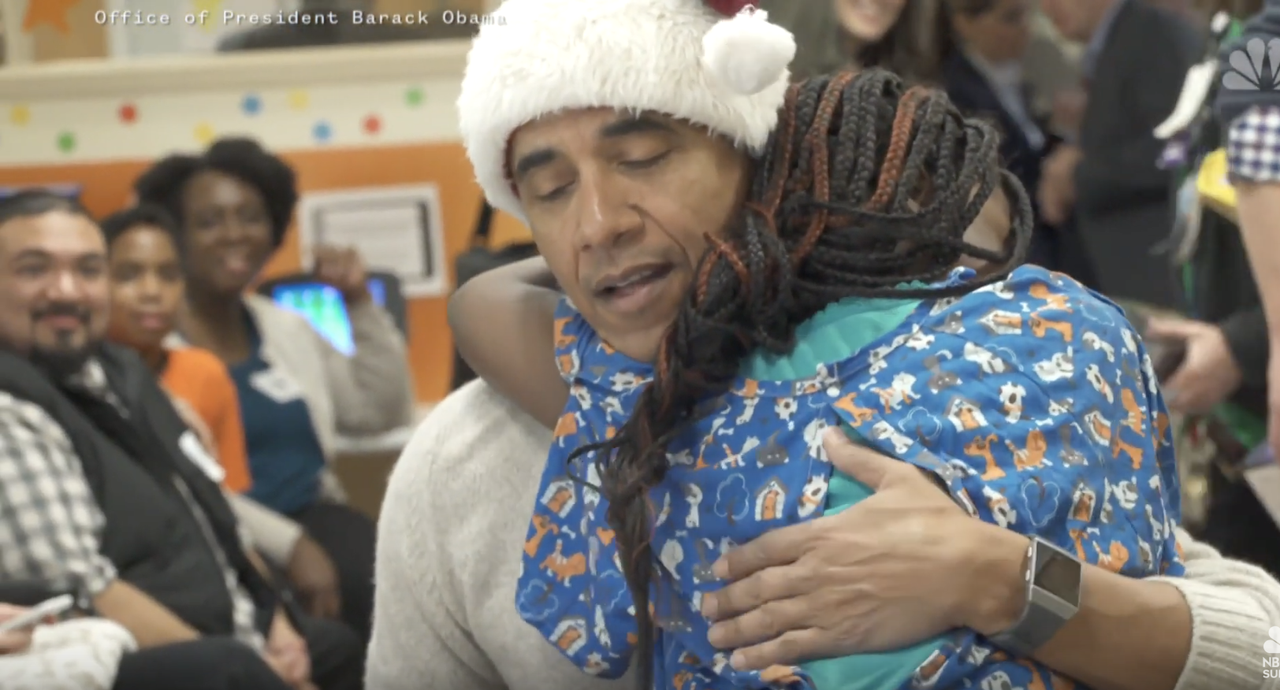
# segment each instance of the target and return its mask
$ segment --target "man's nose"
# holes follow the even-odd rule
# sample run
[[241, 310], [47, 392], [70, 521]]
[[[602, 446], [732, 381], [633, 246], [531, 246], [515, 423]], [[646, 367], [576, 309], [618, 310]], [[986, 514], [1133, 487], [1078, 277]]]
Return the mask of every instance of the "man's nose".
[[607, 179], [582, 179], [578, 196], [578, 207], [579, 227], [578, 238], [580, 250], [611, 247], [627, 236], [639, 230], [643, 223], [640, 215], [618, 184]]
[[67, 269], [56, 271], [50, 290], [50, 296], [54, 299], [62, 301], [79, 299], [84, 293], [84, 285], [82, 280], [75, 270]]

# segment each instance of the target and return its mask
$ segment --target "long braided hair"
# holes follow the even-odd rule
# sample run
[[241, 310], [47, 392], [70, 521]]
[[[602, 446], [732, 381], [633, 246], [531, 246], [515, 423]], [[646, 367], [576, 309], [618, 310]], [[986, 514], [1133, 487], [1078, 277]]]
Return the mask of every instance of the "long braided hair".
[[[1032, 217], [1028, 196], [1014, 177], [998, 166], [998, 135], [988, 124], [964, 119], [941, 91], [919, 87], [906, 90], [899, 77], [879, 69], [856, 74], [845, 71], [792, 85], [766, 153], [758, 160], [744, 212], [721, 239], [708, 237], [709, 249], [698, 265], [692, 289], [660, 347], [652, 382], [641, 392], [632, 415], [611, 440], [578, 449], [576, 455], [596, 451], [602, 494], [609, 501], [607, 519], [615, 533], [638, 622], [636, 658], [642, 689], [652, 688], [653, 620], [648, 606], [655, 564], [649, 543], [654, 519], [647, 492], [663, 480], [668, 464], [665, 447], [698, 416], [699, 404], [724, 393], [738, 373], [743, 358], [760, 347], [780, 354], [791, 350], [796, 328], [829, 304], [851, 296], [936, 298], [961, 294], [999, 279], [1023, 260], [1030, 235]], [[999, 184], [1013, 209], [1013, 240], [1002, 253], [966, 244], [963, 235]], [[903, 283], [940, 281], [965, 254], [1002, 267], [986, 278], [950, 287], [902, 288]]]

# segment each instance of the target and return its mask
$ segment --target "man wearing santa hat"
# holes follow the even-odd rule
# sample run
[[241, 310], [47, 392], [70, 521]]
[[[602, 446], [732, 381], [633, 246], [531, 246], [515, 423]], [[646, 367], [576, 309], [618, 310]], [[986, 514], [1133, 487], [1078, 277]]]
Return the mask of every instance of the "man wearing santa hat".
[[[561, 190], [573, 186], [580, 224], [564, 234], [585, 234], [623, 206], [618, 187], [574, 172], [574, 155], [604, 168], [642, 165], [649, 136], [696, 162], [673, 167], [688, 177], [664, 181], [663, 199], [643, 199], [631, 212], [679, 242], [734, 213], [749, 157], [764, 149], [785, 97], [794, 39], [737, 0], [507, 0], [473, 43], [458, 103], [461, 135], [480, 184], [492, 205], [536, 226], [554, 212]], [[485, 383], [478, 380], [450, 395], [419, 428], [392, 475], [379, 527], [374, 633], [367, 666], [369, 690], [598, 690], [634, 688], [634, 679], [604, 680], [583, 674], [516, 612], [516, 586], [551, 433]], [[742, 612], [731, 627], [753, 667], [893, 649], [886, 640], [927, 639], [943, 631], [942, 608], [984, 584], [982, 574], [938, 548], [935, 535], [970, 531], [971, 517], [949, 505], [934, 483], [909, 467], [851, 447], [832, 463], [881, 468], [875, 496], [847, 511], [859, 521], [858, 549], [829, 521], [778, 530], [738, 550], [731, 563], [753, 562], [766, 578], [780, 565], [806, 577], [815, 596], [794, 598], [790, 606], [809, 607], [806, 620], [835, 620], [839, 625], [795, 631], [772, 629], [765, 611], [780, 604], [744, 579], [715, 594], [718, 606]], [[1085, 564], [1083, 596], [1078, 613], [1034, 654], [1037, 661], [1101, 690], [1272, 688], [1257, 669], [1258, 646], [1280, 614], [1280, 585], [1254, 567], [1226, 560], [1179, 532], [1187, 569], [1186, 578], [1133, 580]], [[653, 340], [669, 325], [659, 319], [652, 324], [625, 324], [626, 335]], [[860, 550], [880, 553], [873, 566], [855, 562]], [[905, 518], [919, 522], [912, 530], [882, 528]], [[1161, 635], [1131, 634], [1138, 625], [1161, 630]], [[670, 175], [666, 167], [646, 174]]]

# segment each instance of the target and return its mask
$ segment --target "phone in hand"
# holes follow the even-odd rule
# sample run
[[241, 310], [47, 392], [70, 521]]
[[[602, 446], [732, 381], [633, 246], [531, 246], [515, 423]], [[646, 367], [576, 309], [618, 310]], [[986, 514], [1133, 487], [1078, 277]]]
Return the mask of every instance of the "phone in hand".
[[72, 610], [75, 606], [75, 597], [69, 594], [65, 594], [47, 600], [38, 604], [22, 614], [0, 624], [0, 634], [24, 631], [37, 625], [49, 618], [56, 618]]

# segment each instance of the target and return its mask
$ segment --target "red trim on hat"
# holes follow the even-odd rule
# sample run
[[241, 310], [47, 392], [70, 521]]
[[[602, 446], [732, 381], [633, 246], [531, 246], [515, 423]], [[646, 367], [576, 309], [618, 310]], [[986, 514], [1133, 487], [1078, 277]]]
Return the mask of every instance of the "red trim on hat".
[[754, 7], [758, 6], [758, 0], [704, 0], [706, 5], [719, 14], [726, 17], [734, 17], [747, 7]]

